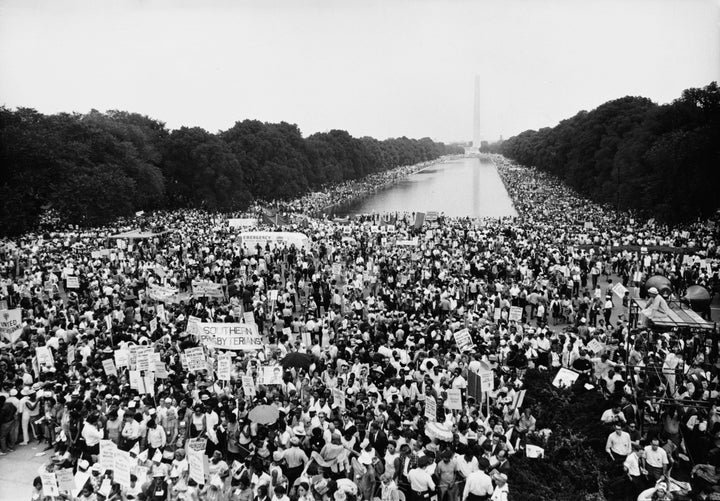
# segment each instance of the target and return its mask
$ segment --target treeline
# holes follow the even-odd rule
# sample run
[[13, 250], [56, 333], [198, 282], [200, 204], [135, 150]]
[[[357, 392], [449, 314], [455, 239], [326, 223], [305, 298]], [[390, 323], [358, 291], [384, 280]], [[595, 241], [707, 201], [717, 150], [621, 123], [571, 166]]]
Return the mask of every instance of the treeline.
[[526, 166], [535, 166], [562, 179], [582, 194], [596, 201], [624, 209], [631, 209], [668, 222], [678, 222], [711, 215], [720, 205], [720, 91], [714, 82], [703, 88], [693, 88], [683, 91], [682, 96], [669, 104], [658, 105], [643, 97], [626, 97], [608, 102], [589, 112], [583, 111], [551, 128], [526, 131], [501, 143], [491, 145], [485, 150], [500, 153]]
[[434, 159], [449, 153], [462, 153], [462, 149], [435, 142], [428, 138], [417, 140], [404, 137], [380, 141], [369, 137], [355, 138], [340, 129], [303, 138], [297, 126], [286, 123], [273, 124], [250, 120], [238, 122], [230, 129], [214, 134], [197, 127], [169, 131], [162, 122], [138, 114], [118, 111], [47, 115], [25, 108], [14, 110], [0, 107], [0, 163], [3, 169], [0, 183], [1, 233], [17, 234], [36, 227], [41, 214], [51, 213], [62, 222], [85, 226], [103, 224], [116, 217], [131, 215], [136, 211], [169, 208], [201, 207], [210, 210], [242, 210], [256, 200], [292, 199], [321, 186], [360, 178], [372, 173]]

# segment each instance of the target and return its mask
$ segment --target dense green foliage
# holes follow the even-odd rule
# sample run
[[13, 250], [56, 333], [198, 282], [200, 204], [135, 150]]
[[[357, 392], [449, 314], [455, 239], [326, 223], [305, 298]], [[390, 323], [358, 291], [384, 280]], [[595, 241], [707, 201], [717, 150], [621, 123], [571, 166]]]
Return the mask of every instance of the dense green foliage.
[[3, 173], [0, 183], [0, 208], [4, 234], [19, 233], [35, 227], [42, 211], [51, 207], [61, 221], [82, 225], [96, 225], [137, 211], [164, 208], [201, 207], [211, 210], [242, 210], [254, 200], [290, 199], [327, 184], [358, 179], [372, 173], [434, 159], [448, 153], [462, 153], [462, 149], [434, 142], [428, 138], [417, 140], [400, 138], [381, 141], [371, 138], [354, 138], [344, 131], [336, 130], [303, 138], [297, 126], [286, 123], [274, 124], [248, 120], [238, 122], [230, 129], [214, 134], [197, 127], [168, 131], [162, 122], [137, 114], [118, 111], [104, 113], [44, 115], [26, 107], [14, 110], [0, 107], [0, 163]]
[[589, 112], [583, 111], [551, 128], [526, 131], [501, 143], [492, 145], [486, 150], [500, 153], [526, 166], [534, 166], [558, 176], [582, 194], [599, 202], [625, 209], [633, 209], [670, 222], [682, 221], [710, 215], [720, 206], [717, 188], [720, 184], [720, 90], [716, 82], [701, 89], [694, 88], [685, 90], [680, 98], [667, 105], [658, 105], [643, 97], [626, 97], [608, 102]]
[[549, 428], [552, 432], [547, 442], [538, 436], [529, 441], [545, 448], [545, 457], [541, 459], [527, 458], [521, 453], [512, 458], [509, 486], [512, 500], [535, 501], [570, 501], [604, 499], [603, 493], [607, 477], [603, 470], [605, 459], [603, 452], [607, 436], [611, 430], [599, 425], [602, 412], [609, 406], [597, 391], [584, 391], [582, 380], [571, 389], [559, 389], [552, 386], [552, 376], [545, 371], [529, 370], [524, 379], [527, 391], [525, 404], [531, 407], [537, 420], [537, 429]]

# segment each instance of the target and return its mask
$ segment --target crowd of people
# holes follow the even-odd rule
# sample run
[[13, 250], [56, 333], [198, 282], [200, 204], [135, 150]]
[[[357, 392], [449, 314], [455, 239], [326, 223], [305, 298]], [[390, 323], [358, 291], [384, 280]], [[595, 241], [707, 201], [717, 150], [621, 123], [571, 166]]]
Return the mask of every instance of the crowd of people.
[[[466, 501], [523, 499], [511, 489], [515, 456], [537, 454], [553, 423], [537, 423], [533, 408], [522, 403], [523, 378], [527, 369], [565, 370], [590, 380], [607, 399], [609, 410], [597, 419], [608, 428], [607, 452], [617, 495], [627, 499], [674, 499], [682, 495], [710, 496], [716, 486], [720, 439], [717, 339], [679, 331], [660, 332], [628, 323], [628, 298], [652, 274], [670, 276], [677, 294], [695, 283], [714, 289], [718, 281], [717, 232], [699, 224], [675, 229], [592, 205], [538, 170], [517, 168], [501, 157], [493, 157], [520, 217], [489, 220], [442, 217], [419, 228], [412, 217], [361, 216], [342, 223], [307, 217], [303, 227], [281, 228], [307, 233], [311, 247], [244, 246], [238, 232], [214, 214], [191, 210], [145, 214], [142, 224], [157, 233], [134, 240], [110, 239], [113, 234], [134, 228], [138, 221], [124, 221], [113, 227], [38, 233], [4, 241], [0, 250], [1, 301], [7, 314], [20, 309], [21, 323], [0, 349], [0, 455], [0, 467], [8, 468], [15, 448], [36, 441], [52, 454], [34, 481], [32, 499], [354, 501]], [[253, 349], [223, 350], [199, 334], [203, 324], [250, 324], [261, 340]], [[685, 484], [673, 480], [671, 467], [692, 457], [692, 478]], [[311, 212], [337, 197], [315, 197], [283, 208]], [[480, 399], [471, 382], [474, 374], [490, 372], [492, 383]], [[650, 247], [690, 246], [689, 259]], [[629, 290], [618, 296], [617, 282]], [[456, 342], [466, 332], [472, 342]]]

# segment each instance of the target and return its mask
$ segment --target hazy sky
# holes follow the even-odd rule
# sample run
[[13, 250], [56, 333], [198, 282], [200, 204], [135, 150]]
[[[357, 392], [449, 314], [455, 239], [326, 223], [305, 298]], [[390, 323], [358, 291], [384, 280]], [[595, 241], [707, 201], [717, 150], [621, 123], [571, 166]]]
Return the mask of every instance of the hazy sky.
[[685, 88], [703, 86], [720, 77], [720, 0], [472, 0], [257, 0], [0, 0], [0, 104], [31, 107], [46, 113], [117, 109], [139, 112], [166, 122], [169, 128], [197, 125], [215, 132], [246, 118], [297, 123], [305, 135], [338, 127], [356, 136], [393, 137], [429, 137], [446, 141], [471, 139], [474, 74], [481, 74], [483, 137], [492, 140], [528, 129], [550, 126], [582, 109], [591, 109], [607, 100], [628, 95], [643, 95], [661, 103], [671, 101]]

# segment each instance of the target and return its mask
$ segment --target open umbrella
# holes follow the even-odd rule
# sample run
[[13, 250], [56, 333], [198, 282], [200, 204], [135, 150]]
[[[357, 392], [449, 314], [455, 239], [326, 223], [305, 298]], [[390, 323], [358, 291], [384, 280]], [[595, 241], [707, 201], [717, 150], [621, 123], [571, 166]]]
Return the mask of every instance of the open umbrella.
[[430, 422], [425, 425], [425, 434], [430, 438], [450, 442], [453, 440], [453, 434], [451, 430], [445, 425], [440, 423], [434, 422]]
[[276, 407], [268, 405], [259, 405], [251, 410], [248, 416], [250, 420], [256, 423], [261, 424], [272, 424], [276, 422], [279, 417], [279, 411]]
[[280, 363], [284, 369], [294, 368], [309, 369], [313, 362], [311, 357], [306, 354], [297, 352], [293, 352], [285, 356], [280, 362]]

